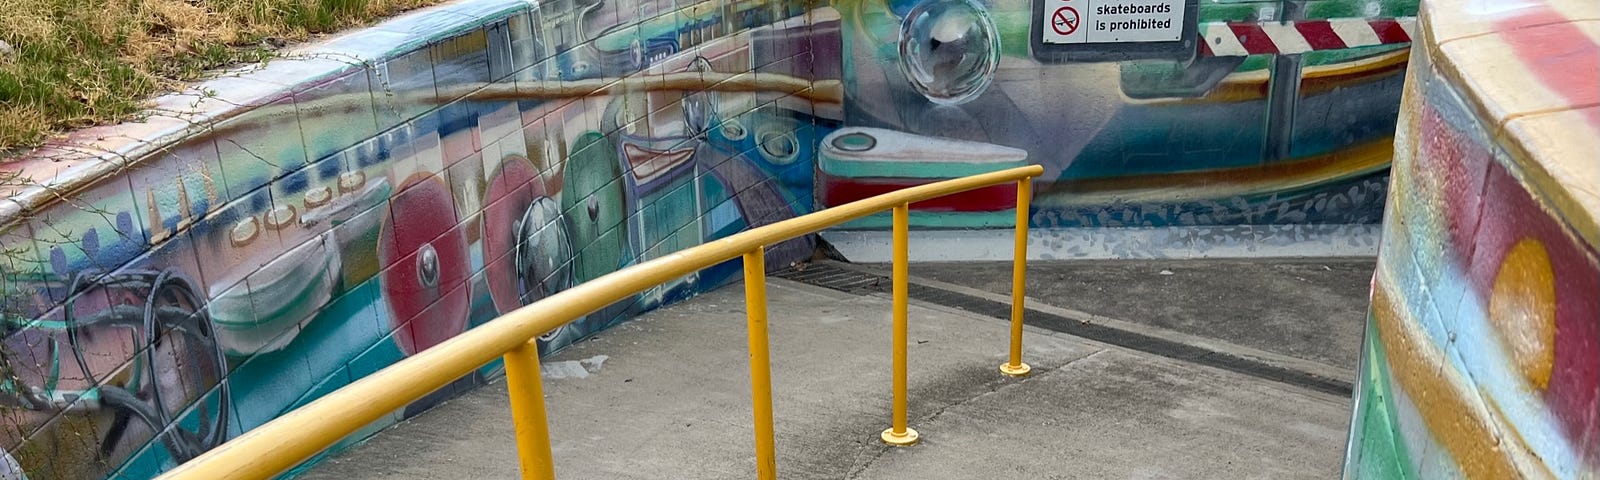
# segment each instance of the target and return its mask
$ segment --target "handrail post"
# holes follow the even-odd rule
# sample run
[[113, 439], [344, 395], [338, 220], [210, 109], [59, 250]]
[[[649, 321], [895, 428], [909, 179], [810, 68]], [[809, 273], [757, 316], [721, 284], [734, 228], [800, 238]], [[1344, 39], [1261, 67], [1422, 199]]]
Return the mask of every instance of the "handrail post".
[[908, 283], [909, 205], [902, 203], [893, 208], [893, 360], [892, 367], [893, 411], [892, 426], [881, 433], [880, 438], [885, 443], [897, 446], [910, 446], [919, 442], [919, 433], [908, 427], [907, 412]]
[[526, 343], [504, 355], [506, 379], [516, 438], [521, 477], [525, 480], [551, 480], [555, 478], [538, 354], [537, 340], [530, 339]]
[[[906, 325], [908, 204], [1043, 174], [1042, 166], [1030, 165], [907, 188], [758, 227], [598, 277], [503, 315], [482, 326], [460, 334], [276, 418], [161, 475], [164, 480], [268, 479], [304, 462], [354, 432], [498, 358], [504, 356], [523, 478], [551, 478], [553, 473], [536, 344], [528, 339], [566, 324], [583, 315], [681, 276], [746, 255], [747, 266], [763, 265], [760, 247], [894, 208], [896, 243], [896, 313], [895, 425], [883, 434], [885, 441], [900, 444], [915, 443], [916, 432], [906, 427]], [[759, 366], [752, 351], [752, 388], [766, 400], [756, 402], [756, 416], [771, 419], [770, 380], [764, 302], [750, 303], [761, 307], [759, 326], [764, 334], [752, 338], [753, 350], [761, 350]], [[766, 438], [763, 457], [771, 460], [771, 421], [758, 422], [758, 438]], [[1019, 227], [1025, 227], [1027, 193], [1019, 194]], [[764, 479], [775, 475], [775, 461], [762, 459]], [[764, 279], [764, 269], [745, 272]]]
[[776, 467], [772, 394], [765, 280], [764, 247], [759, 247], [743, 255], [749, 353], [753, 416], [758, 480], [776, 480]]
[[1030, 373], [1031, 367], [1022, 361], [1022, 342], [1025, 307], [1024, 303], [1029, 211], [1029, 204], [1031, 197], [1031, 178], [1023, 178], [1017, 182], [1016, 220], [1014, 246], [1013, 283], [1011, 309], [1011, 329], [1009, 361], [999, 367], [1003, 374], [1015, 377], [1023, 377]]

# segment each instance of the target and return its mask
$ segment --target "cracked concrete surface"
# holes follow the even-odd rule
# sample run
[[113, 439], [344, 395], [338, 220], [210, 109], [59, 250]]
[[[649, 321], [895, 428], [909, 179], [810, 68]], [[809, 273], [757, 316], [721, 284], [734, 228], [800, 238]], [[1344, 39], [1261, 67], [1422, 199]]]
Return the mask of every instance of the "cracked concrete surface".
[[[972, 478], [1324, 478], [1336, 475], [1343, 448], [1348, 399], [1034, 329], [1027, 332], [1025, 358], [1036, 370], [1028, 379], [1013, 379], [997, 373], [1005, 352], [1007, 324], [946, 307], [913, 303], [910, 312], [909, 418], [924, 442], [914, 447], [890, 448], [876, 439], [890, 421], [890, 300], [881, 296], [857, 296], [771, 278], [769, 304], [779, 476], [783, 478], [826, 479]], [[561, 479], [750, 478], [755, 477], [742, 288], [735, 284], [642, 317], [558, 353], [546, 364], [608, 356], [589, 376], [545, 380], [557, 474]], [[301, 478], [342, 480], [374, 478], [516, 478], [515, 448], [504, 386], [496, 383], [445, 403], [313, 468]]]

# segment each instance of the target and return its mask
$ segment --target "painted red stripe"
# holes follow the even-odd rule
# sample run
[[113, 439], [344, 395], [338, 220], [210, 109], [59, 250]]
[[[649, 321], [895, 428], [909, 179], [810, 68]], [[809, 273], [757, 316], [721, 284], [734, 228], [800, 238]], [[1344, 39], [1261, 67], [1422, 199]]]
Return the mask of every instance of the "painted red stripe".
[[1590, 438], [1600, 425], [1600, 345], [1600, 300], [1593, 292], [1600, 290], [1600, 272], [1594, 265], [1595, 253], [1566, 232], [1566, 228], [1500, 163], [1491, 161], [1486, 177], [1478, 230], [1473, 240], [1473, 255], [1466, 272], [1484, 303], [1492, 305], [1496, 281], [1508, 255], [1516, 243], [1528, 238], [1537, 239], [1545, 249], [1554, 279], [1555, 292], [1555, 338], [1552, 374], [1542, 396], [1571, 443]]
[[1198, 42], [1198, 56], [1215, 56], [1210, 46], [1210, 40], [1203, 35], [1200, 35]]
[[1407, 198], [1428, 221], [1440, 221], [1448, 229], [1445, 238], [1428, 239], [1448, 244], [1446, 260], [1465, 271], [1471, 292], [1481, 302], [1491, 302], [1496, 279], [1511, 248], [1525, 237], [1539, 240], [1548, 253], [1557, 291], [1555, 356], [1549, 386], [1542, 396], [1570, 440], [1594, 430], [1600, 420], [1593, 412], [1600, 412], [1600, 343], [1593, 340], [1600, 337], [1600, 299], [1588, 293], [1600, 288], [1600, 277], [1592, 263], [1596, 253], [1564, 231], [1567, 227], [1546, 212], [1534, 196], [1497, 161], [1487, 145], [1452, 126], [1432, 104], [1424, 103], [1420, 112], [1419, 135], [1421, 139], [1413, 165], [1396, 164], [1396, 168], [1405, 168], [1412, 180], [1428, 179], [1408, 182], [1423, 193]]
[[1250, 54], [1275, 54], [1279, 52], [1276, 46], [1260, 26], [1254, 23], [1232, 23], [1228, 25], [1240, 42]]
[[[996, 212], [1014, 209], [1016, 204], [1016, 184], [1007, 183], [928, 200], [911, 204], [911, 210], [942, 212]], [[823, 180], [823, 200], [826, 205], [834, 206], [935, 181], [919, 179], [861, 179], [827, 176]]]
[[[1511, 47], [1521, 61], [1539, 80], [1544, 86], [1565, 98], [1570, 106], [1586, 106], [1600, 103], [1600, 89], [1595, 88], [1597, 74], [1600, 70], [1600, 45], [1596, 45], [1584, 32], [1555, 12], [1545, 9], [1495, 22], [1500, 33], [1499, 38]], [[1535, 27], [1517, 28], [1521, 25], [1539, 25]], [[1600, 126], [1592, 121], [1591, 126]]]
[[1411, 41], [1409, 36], [1397, 21], [1390, 19], [1373, 19], [1368, 22], [1378, 37], [1381, 43], [1385, 44], [1406, 43]]
[[1332, 29], [1328, 21], [1322, 20], [1310, 20], [1306, 21], [1298, 21], [1294, 23], [1296, 29], [1311, 47], [1315, 50], [1342, 49], [1347, 47], [1346, 43]]
[[1546, 6], [1536, 6], [1512, 16], [1506, 16], [1495, 21], [1494, 26], [1497, 33], [1545, 25], [1570, 22], [1571, 20], [1558, 12]]
[[[1468, 265], [1471, 257], [1472, 236], [1476, 234], [1482, 210], [1485, 176], [1494, 155], [1489, 148], [1456, 128], [1445, 120], [1446, 113], [1440, 113], [1435, 104], [1423, 102], [1418, 115], [1418, 143], [1415, 159], [1408, 172], [1410, 178], [1433, 178], [1438, 180], [1428, 184], [1439, 191], [1442, 201], [1436, 214], [1444, 218], [1448, 238], [1442, 239], [1458, 247], [1448, 252], [1459, 256], [1449, 259], [1457, 265]], [[1453, 108], [1450, 113], [1460, 115]]]

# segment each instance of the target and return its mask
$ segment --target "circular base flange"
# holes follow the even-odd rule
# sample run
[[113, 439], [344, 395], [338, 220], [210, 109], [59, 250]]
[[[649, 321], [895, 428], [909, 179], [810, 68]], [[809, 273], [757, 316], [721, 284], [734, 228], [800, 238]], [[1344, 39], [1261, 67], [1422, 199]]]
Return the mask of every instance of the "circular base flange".
[[894, 434], [893, 428], [887, 429], [879, 436], [884, 443], [894, 446], [910, 446], [919, 443], [919, 435], [915, 430], [908, 427], [903, 434]]
[[1025, 363], [1020, 363], [1014, 366], [1008, 363], [1005, 363], [1000, 366], [1000, 370], [1003, 374], [1014, 377], [1026, 377], [1031, 371], [1031, 367]]

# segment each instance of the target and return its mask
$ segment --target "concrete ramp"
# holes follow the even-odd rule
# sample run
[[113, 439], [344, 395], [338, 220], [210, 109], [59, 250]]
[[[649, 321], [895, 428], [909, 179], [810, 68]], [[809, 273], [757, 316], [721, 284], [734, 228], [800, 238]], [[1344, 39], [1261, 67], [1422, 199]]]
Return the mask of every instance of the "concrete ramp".
[[[770, 278], [769, 301], [779, 476], [794, 479], [1330, 478], [1339, 474], [1350, 399], [1298, 387], [1032, 328], [1026, 335], [1026, 360], [1035, 368], [1031, 378], [1013, 379], [999, 375], [1008, 329], [1003, 321], [950, 308], [913, 302], [910, 311], [910, 424], [924, 436], [918, 446], [890, 448], [876, 440], [890, 420], [890, 299], [881, 295], [857, 295]], [[557, 475], [562, 479], [742, 479], [755, 477], [742, 288], [735, 284], [649, 314], [577, 344], [544, 361], [546, 389]], [[467, 394], [386, 431], [311, 470], [301, 478], [339, 480], [378, 478], [517, 478], [515, 448], [506, 392], [499, 383]]]

